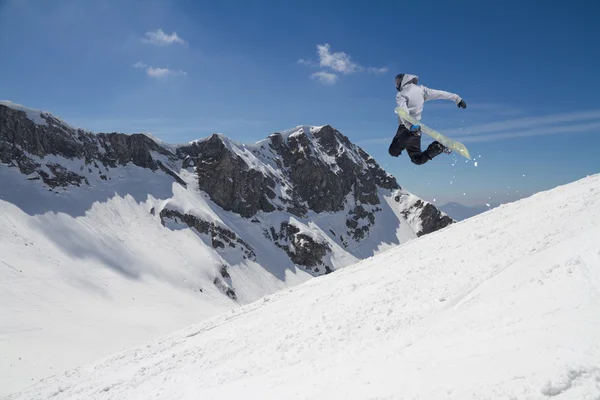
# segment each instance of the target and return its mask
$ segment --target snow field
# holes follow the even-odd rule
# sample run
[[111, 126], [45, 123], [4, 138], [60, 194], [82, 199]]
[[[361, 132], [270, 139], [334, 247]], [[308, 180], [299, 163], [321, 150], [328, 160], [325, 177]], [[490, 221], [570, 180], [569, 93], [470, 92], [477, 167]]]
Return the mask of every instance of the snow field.
[[76, 399], [191, 399], [199, 398], [222, 399], [247, 398], [274, 399], [549, 399], [596, 399], [600, 398], [600, 179], [599, 174], [493, 210], [385, 252], [334, 273], [276, 293], [173, 334], [44, 381], [8, 399]]

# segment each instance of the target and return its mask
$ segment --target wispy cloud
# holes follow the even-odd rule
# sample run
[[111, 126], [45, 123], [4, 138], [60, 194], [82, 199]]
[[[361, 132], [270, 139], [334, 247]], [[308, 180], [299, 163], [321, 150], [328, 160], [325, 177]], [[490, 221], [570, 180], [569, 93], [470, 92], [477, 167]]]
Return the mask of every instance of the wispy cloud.
[[[600, 109], [593, 110], [554, 114], [505, 120], [476, 125], [466, 128], [444, 130], [440, 132], [455, 140], [465, 143], [471, 143], [504, 140], [518, 138], [562, 134], [567, 135], [577, 133], [600, 131]], [[391, 137], [365, 139], [356, 143], [360, 145], [379, 145], [391, 143]]]
[[327, 44], [317, 45], [317, 51], [319, 58], [319, 65], [322, 67], [326, 67], [338, 72], [345, 74], [348, 74], [361, 71], [363, 68], [359, 65], [351, 60], [351, 57], [347, 54], [343, 52], [337, 52], [331, 53], [330, 49], [331, 45]]
[[317, 53], [319, 60], [318, 62], [299, 58], [298, 63], [302, 65], [306, 65], [315, 68], [323, 68], [325, 69], [310, 76], [318, 78], [322, 83], [329, 84], [336, 83], [339, 77], [337, 74], [349, 75], [348, 74], [365, 72], [377, 75], [383, 74], [388, 71], [387, 67], [365, 67], [358, 63], [352, 60], [351, 56], [344, 52], [332, 52], [330, 44], [326, 43], [317, 45]]
[[298, 60], [298, 64], [305, 65], [313, 67], [318, 67], [318, 64], [317, 64], [310, 60], [300, 59]]
[[320, 71], [313, 74], [312, 75], [313, 78], [316, 79], [325, 84], [331, 85], [337, 82], [339, 78], [336, 74], [323, 71]]
[[510, 132], [496, 133], [480, 135], [473, 135], [454, 137], [452, 139], [465, 143], [482, 142], [500, 140], [516, 138], [538, 136], [562, 134], [568, 135], [574, 133], [589, 132], [595, 130], [600, 131], [600, 121], [588, 123], [580, 123], [568, 125], [552, 127], [544, 127], [535, 129], [523, 130], [517, 130]]
[[386, 67], [382, 67], [378, 68], [374, 67], [369, 67], [367, 70], [368, 72], [373, 74], [378, 75], [384, 74], [388, 72], [388, 68]]
[[544, 125], [554, 125], [560, 123], [578, 123], [582, 121], [587, 121], [595, 119], [600, 119], [600, 110], [591, 110], [589, 111], [583, 111], [567, 113], [563, 113], [540, 116], [514, 119], [500, 121], [482, 124], [460, 129], [453, 129], [446, 131], [449, 134], [462, 134], [466, 131], [472, 134], [477, 134], [496, 132], [500, 132], [517, 129], [522, 130], [528, 128], [535, 128]]
[[161, 29], [156, 30], [158, 31], [152, 32], [146, 32], [145, 36], [142, 40], [143, 42], [159, 46], [165, 46], [173, 44], [180, 44], [185, 45], [186, 43], [183, 39], [178, 36], [176, 32], [174, 32], [171, 34], [167, 34]]
[[150, 66], [142, 62], [138, 62], [133, 65], [134, 68], [145, 69], [146, 74], [150, 77], [159, 79], [160, 78], [164, 78], [170, 76], [187, 76], [187, 72], [180, 70], [173, 70], [166, 68], [162, 68]]
[[162, 78], [162, 77], [178, 75], [181, 76], [187, 76], [187, 72], [180, 70], [177, 71], [166, 68], [160, 68], [148, 67], [146, 70], [147, 75], [151, 77], [158, 78]]

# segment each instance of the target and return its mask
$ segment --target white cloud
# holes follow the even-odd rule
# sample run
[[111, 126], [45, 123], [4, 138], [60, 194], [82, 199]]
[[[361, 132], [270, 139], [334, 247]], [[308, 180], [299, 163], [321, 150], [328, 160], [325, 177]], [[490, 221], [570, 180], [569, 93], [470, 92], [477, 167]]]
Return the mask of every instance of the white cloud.
[[455, 137], [452, 139], [465, 143], [482, 142], [517, 138], [526, 137], [552, 135], [561, 134], [567, 135], [575, 133], [588, 132], [596, 131], [600, 130], [600, 121], [587, 123], [577, 123], [563, 126], [549, 127], [543, 127], [534, 129], [522, 130], [517, 130], [509, 132], [505, 132], [481, 135], [472, 135], [459, 137]]
[[375, 67], [369, 67], [367, 70], [368, 72], [373, 74], [378, 75], [384, 74], [388, 72], [388, 68], [386, 67], [377, 68]]
[[325, 84], [331, 85], [335, 83], [336, 83], [339, 78], [336, 74], [327, 72], [325, 71], [320, 71], [313, 74], [312, 75], [313, 78], [316, 79]]
[[154, 78], [161, 78], [169, 76], [187, 76], [186, 72], [181, 70], [177, 71], [166, 68], [157, 68], [149, 66], [146, 70], [147, 75]]
[[582, 111], [532, 117], [513, 119], [496, 122], [482, 124], [461, 129], [447, 130], [448, 134], [462, 134], [466, 131], [472, 134], [478, 134], [496, 132], [500, 132], [510, 130], [521, 130], [529, 128], [534, 128], [545, 125], [553, 125], [559, 123], [566, 123], [583, 121], [587, 120], [600, 119], [600, 110], [592, 110], [590, 111]]
[[162, 68], [148, 67], [146, 70], [147, 75], [151, 77], [159, 78], [164, 77], [168, 75], [172, 72], [170, 69], [166, 68]]
[[159, 29], [155, 32], [145, 32], [145, 38], [141, 40], [145, 43], [161, 46], [172, 45], [170, 44], [178, 43], [184, 45], [187, 43], [178, 36], [176, 32], [174, 32], [170, 35], [165, 33], [162, 29]]
[[138, 62], [132, 66], [135, 68], [140, 68], [145, 69], [147, 75], [150, 77], [159, 79], [160, 78], [164, 78], [170, 76], [187, 76], [187, 72], [180, 70], [177, 71], [166, 68], [163, 68], [150, 66], [142, 62]]
[[338, 72], [345, 75], [355, 73], [360, 73], [365, 72], [376, 75], [380, 75], [388, 72], [388, 67], [365, 67], [358, 63], [352, 60], [351, 56], [344, 52], [331, 52], [331, 48], [330, 44], [326, 43], [317, 45], [318, 62], [304, 59], [299, 59], [298, 64], [304, 65], [315, 68], [325, 68], [325, 70], [310, 75], [325, 84], [333, 84], [339, 80]]
[[319, 65], [317, 65], [312, 61], [303, 59], [299, 59], [298, 62], [298, 64], [305, 65], [313, 67], [317, 67]]
[[322, 67], [327, 67], [337, 72], [348, 74], [355, 72], [359, 72], [363, 70], [363, 67], [352, 61], [350, 56], [343, 52], [330, 53], [330, 45], [326, 43], [323, 45], [317, 45], [317, 51], [319, 58], [319, 65]]
[[[471, 143], [504, 140], [517, 138], [563, 134], [568, 135], [578, 133], [588, 133], [600, 131], [600, 109], [590, 110], [513, 119], [487, 123], [459, 129], [440, 130], [440, 132], [459, 142]], [[360, 145], [379, 144], [389, 144], [391, 141], [391, 137], [368, 139], [356, 143]]]

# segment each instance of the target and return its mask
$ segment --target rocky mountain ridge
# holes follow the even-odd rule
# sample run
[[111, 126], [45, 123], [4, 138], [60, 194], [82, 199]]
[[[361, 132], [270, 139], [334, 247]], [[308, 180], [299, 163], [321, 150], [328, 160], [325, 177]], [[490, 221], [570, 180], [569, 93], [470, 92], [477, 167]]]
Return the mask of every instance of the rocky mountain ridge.
[[[286, 254], [293, 263], [316, 275], [335, 270], [331, 257], [338, 246], [360, 258], [374, 254], [379, 243], [398, 243], [397, 227], [387, 230], [387, 234], [376, 234], [378, 217], [390, 206], [383, 200], [392, 197], [399, 224], [406, 223], [417, 237], [445, 227], [454, 221], [432, 205], [401, 189], [395, 178], [385, 172], [372, 157], [331, 126], [314, 127], [300, 126], [290, 130], [276, 133], [254, 144], [241, 144], [219, 134], [183, 145], [167, 145], [145, 134], [95, 133], [73, 127], [51, 114], [25, 108], [9, 102], [0, 102], [0, 161], [5, 167], [17, 169], [31, 181], [35, 181], [52, 191], [68, 191], [70, 187], [95, 189], [115, 178], [113, 172], [131, 165], [163, 175], [182, 188], [204, 194], [223, 211], [240, 216], [245, 224], [261, 224], [264, 238]], [[166, 228], [171, 223], [186, 226], [201, 235], [211, 237], [204, 242], [222, 253], [226, 249], [238, 249], [243, 259], [256, 259], [255, 250], [236, 228], [203, 219], [202, 212], [182, 208], [180, 201], [173, 198], [152, 211]], [[323, 219], [336, 217], [335, 229], [316, 229], [311, 221]], [[373, 242], [365, 249], [367, 239]]]

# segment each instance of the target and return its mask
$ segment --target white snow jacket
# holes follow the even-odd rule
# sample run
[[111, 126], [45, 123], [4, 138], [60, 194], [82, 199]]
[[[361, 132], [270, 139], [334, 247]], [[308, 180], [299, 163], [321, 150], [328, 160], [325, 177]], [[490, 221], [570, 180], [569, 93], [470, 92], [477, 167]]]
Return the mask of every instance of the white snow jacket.
[[[401, 89], [396, 96], [397, 105], [405, 110], [416, 119], [420, 120], [425, 100], [426, 101], [440, 99], [452, 100], [458, 105], [462, 99], [456, 94], [439, 90], [431, 89], [421, 85], [417, 85], [418, 77], [414, 75], [405, 74], [400, 85]], [[410, 122], [400, 119], [409, 130], [412, 125]]]

